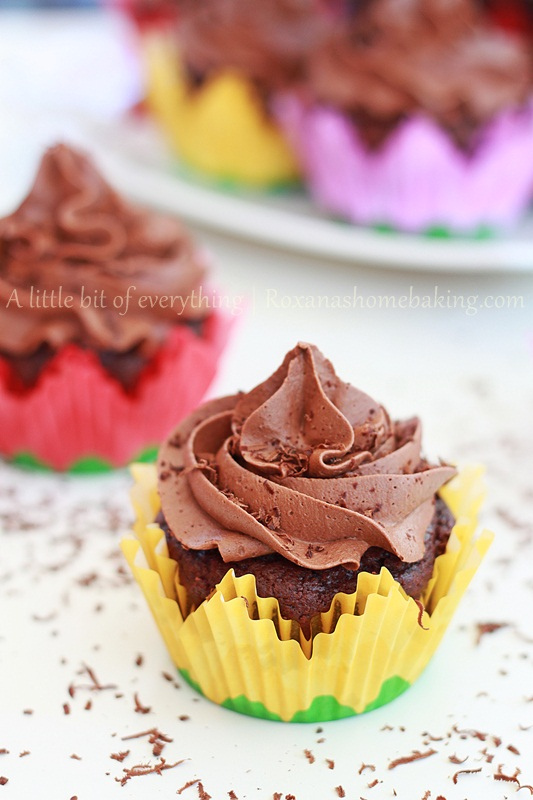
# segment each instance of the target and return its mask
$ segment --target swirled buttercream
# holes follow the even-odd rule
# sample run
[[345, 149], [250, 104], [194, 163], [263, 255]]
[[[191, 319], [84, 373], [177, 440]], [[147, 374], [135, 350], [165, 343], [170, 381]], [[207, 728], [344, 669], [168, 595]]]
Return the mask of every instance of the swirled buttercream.
[[247, 0], [205, 0], [201, 3], [182, 0], [182, 15], [178, 31], [178, 39], [183, 59], [194, 75], [200, 78], [211, 77], [221, 70], [231, 69], [236, 70], [260, 85], [262, 89], [269, 90], [286, 86], [301, 74], [304, 57], [316, 41], [322, 23], [317, 15], [315, 0], [269, 0], [265, 2], [251, 2]]
[[[0, 220], [0, 350], [11, 355], [28, 355], [44, 343], [56, 350], [69, 341], [102, 350], [123, 352], [137, 346], [142, 355], [151, 356], [166, 338], [171, 327], [181, 321], [206, 317], [206, 309], [185, 301], [201, 284], [206, 269], [184, 228], [176, 219], [143, 209], [126, 201], [109, 186], [85, 155], [61, 143], [48, 150], [43, 157], [35, 182], [28, 196], [14, 213]], [[59, 289], [72, 298], [67, 307], [58, 296]], [[55, 291], [55, 303], [43, 303], [42, 297]]]
[[[502, 110], [523, 106], [532, 92], [533, 76], [531, 49], [525, 41], [491, 25], [474, 0], [375, 0], [362, 4], [361, 10], [309, 56], [309, 81], [312, 93], [320, 102], [332, 105], [354, 116], [368, 134], [379, 140], [405, 116], [419, 112], [429, 115], [450, 132], [459, 144], [466, 147], [481, 127]], [[371, 122], [381, 124], [381, 131], [369, 133]]]
[[330, 364], [315, 346], [301, 343], [288, 353], [278, 371], [249, 392], [208, 402], [187, 418], [161, 448], [158, 462], [159, 484], [163, 515], [172, 532], [185, 547], [197, 550], [217, 548], [226, 562], [277, 552], [298, 565], [320, 570], [341, 564], [356, 569], [364, 552], [371, 546], [381, 547], [407, 562], [419, 561], [424, 551], [424, 534], [433, 516], [436, 491], [456, 473], [450, 465], [429, 466], [421, 457], [421, 427], [418, 418], [393, 423], [384, 408], [367, 395], [339, 379]]

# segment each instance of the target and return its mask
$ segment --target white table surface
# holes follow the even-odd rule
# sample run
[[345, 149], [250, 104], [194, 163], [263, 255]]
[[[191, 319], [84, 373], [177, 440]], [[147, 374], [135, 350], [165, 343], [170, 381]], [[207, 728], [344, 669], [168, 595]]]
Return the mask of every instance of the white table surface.
[[[533, 355], [532, 280], [526, 276], [389, 271], [290, 254], [198, 229], [197, 238], [212, 252], [217, 285], [237, 310], [235, 331], [210, 394], [248, 389], [268, 375], [298, 339], [315, 342], [334, 363], [340, 376], [377, 397], [396, 418], [418, 413], [424, 421], [426, 452], [462, 463], [483, 462], [487, 468], [488, 498], [481, 522], [496, 532], [496, 539], [431, 664], [417, 683], [395, 702], [361, 717], [319, 725], [286, 725], [251, 719], [212, 705], [181, 681], [169, 682], [172, 666], [137, 586], [132, 581], [118, 545], [131, 526], [128, 472], [86, 478], [27, 472], [0, 463], [0, 752], [0, 775], [10, 779], [0, 787], [0, 798], [59, 800], [170, 798], [189, 781], [199, 780], [212, 799], [271, 800], [276, 792], [303, 800], [336, 799], [340, 785], [350, 800], [400, 797], [404, 800], [486, 800], [530, 796], [529, 789], [494, 778], [498, 770], [533, 785], [533, 483]], [[22, 193], [46, 133], [83, 137], [82, 118], [107, 118], [127, 107], [139, 89], [136, 68], [123, 44], [124, 25], [100, 14], [25, 15], [0, 13], [0, 206], [5, 212]], [[154, 728], [172, 738], [161, 754], [170, 763], [186, 759], [173, 769], [119, 783], [123, 768], [155, 761], [147, 737], [122, 738]], [[410, 295], [441, 297], [442, 308], [377, 308], [380, 296]], [[60, 78], [46, 54], [69, 34], [72, 79]], [[365, 303], [348, 309], [317, 308], [318, 297], [353, 296], [354, 291]], [[394, 759], [431, 748], [437, 751], [426, 759], [388, 769]], [[450, 307], [454, 296], [475, 299], [476, 313]], [[520, 297], [515, 308], [490, 309], [491, 298]], [[477, 639], [479, 624], [502, 623], [502, 627]], [[181, 792], [184, 799], [201, 797], [198, 782]], [[7, 76], [1, 68], [2, 60], [19, 66]], [[87, 669], [91, 669], [105, 688], [95, 689]], [[135, 696], [150, 710], [144, 714], [135, 711]], [[122, 764], [110, 755], [129, 749]], [[95, 52], [101, 65], [91, 73]], [[359, 773], [362, 763], [376, 768]], [[455, 776], [462, 769], [480, 771]]]

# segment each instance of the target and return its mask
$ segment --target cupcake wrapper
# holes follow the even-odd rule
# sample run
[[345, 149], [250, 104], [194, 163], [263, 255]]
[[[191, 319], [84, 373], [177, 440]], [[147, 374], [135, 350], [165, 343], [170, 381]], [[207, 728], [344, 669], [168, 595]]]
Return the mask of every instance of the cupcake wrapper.
[[144, 593], [172, 659], [179, 671], [197, 690], [216, 703], [249, 715], [284, 721], [315, 722], [350, 716], [379, 707], [405, 691], [423, 671], [442, 637], [461, 598], [491, 542], [492, 535], [485, 531], [475, 540], [476, 516], [483, 494], [480, 468], [467, 469], [442, 490], [442, 495], [457, 518], [445, 553], [436, 560], [434, 572], [422, 599], [424, 612], [384, 567], [379, 575], [361, 574], [354, 594], [337, 594], [329, 611], [320, 615], [320, 632], [307, 642], [297, 624], [281, 617], [276, 599], [257, 597], [253, 575], [235, 576], [231, 569], [206, 601], [193, 611], [189, 610], [186, 592], [179, 582], [176, 562], [169, 558], [164, 533], [152, 522], [159, 509], [155, 468], [150, 465], [135, 465], [132, 471], [137, 482], [131, 495], [137, 516], [134, 539], [123, 540], [122, 547], [134, 575]]
[[189, 92], [180, 72], [178, 55], [170, 37], [160, 31], [142, 36], [141, 45], [147, 78], [147, 88], [149, 105], [176, 152], [189, 166], [223, 183], [270, 187], [292, 182], [299, 176], [296, 161], [277, 123], [268, 118], [258, 102], [253, 84], [234, 71], [225, 71], [194, 92]]
[[8, 386], [9, 367], [0, 358], [0, 453], [23, 464], [50, 467], [59, 470], [124, 466], [140, 453], [155, 455], [155, 449], [173, 426], [199, 403], [215, 374], [218, 358], [226, 342], [230, 325], [229, 319], [217, 313], [213, 313], [206, 322], [202, 336], [198, 337], [184, 325], [176, 326], [150, 366], [142, 374], [134, 392], [128, 393], [103, 369], [94, 353], [72, 345], [65, 346], [45, 368], [34, 389], [15, 394]]
[[277, 99], [275, 112], [299, 156], [310, 190], [318, 204], [330, 212], [362, 224], [393, 226], [403, 230], [420, 231], [437, 228], [468, 232], [487, 227], [505, 228], [513, 224], [533, 196], [533, 159], [531, 155], [533, 136], [533, 104], [523, 110], [501, 113], [485, 130], [475, 152], [469, 156], [459, 150], [444, 130], [427, 117], [414, 116], [399, 125], [378, 151], [369, 151], [346, 116], [331, 109], [318, 106], [306, 107], [294, 95]]

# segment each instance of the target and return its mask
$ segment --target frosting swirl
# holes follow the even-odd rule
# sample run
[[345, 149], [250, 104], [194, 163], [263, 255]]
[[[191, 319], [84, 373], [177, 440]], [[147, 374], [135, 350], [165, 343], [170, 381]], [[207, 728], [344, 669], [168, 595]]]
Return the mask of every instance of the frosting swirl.
[[263, 90], [268, 91], [285, 86], [300, 76], [305, 55], [315, 43], [320, 30], [320, 22], [317, 16], [315, 0], [269, 0], [265, 2], [251, 2], [247, 0], [205, 0], [201, 3], [182, 1], [183, 12], [178, 31], [178, 37], [183, 59], [193, 75], [200, 79], [209, 78], [223, 69], [235, 69], [257, 83]]
[[501, 110], [523, 105], [531, 93], [533, 80], [532, 55], [525, 41], [491, 25], [473, 0], [371, 0], [349, 22], [339, 27], [324, 44], [311, 54], [309, 65], [309, 84], [317, 99], [351, 114], [364, 125], [368, 118], [383, 124], [382, 137], [405, 116], [420, 111], [428, 114], [451, 133], [461, 146], [468, 147], [478, 129]]
[[[187, 296], [201, 284], [205, 268], [182, 224], [173, 218], [142, 209], [121, 198], [106, 182], [85, 155], [62, 143], [45, 152], [31, 192], [15, 212], [0, 221], [0, 350], [12, 355], [27, 355], [45, 343], [56, 349], [71, 341], [103, 350], [123, 352], [137, 346], [141, 354], [150, 356], [167, 337], [170, 327], [183, 320], [206, 316], [206, 310], [189, 303], [178, 311], [159, 302], [161, 296]], [[59, 291], [74, 298], [70, 308], [56, 302], [54, 308], [38, 303], [44, 292]], [[115, 298], [123, 299], [130, 287], [136, 287], [126, 312]], [[143, 295], [147, 298], [141, 306], [138, 301]]]
[[248, 393], [209, 401], [183, 422], [161, 449], [158, 462], [159, 486], [163, 515], [175, 536], [189, 549], [218, 548], [224, 561], [237, 561], [275, 551], [296, 564], [314, 569], [324, 569], [341, 564], [356, 569], [364, 552], [371, 546], [381, 547], [407, 562], [419, 561], [424, 551], [424, 534], [433, 516], [435, 492], [456, 473], [452, 466], [429, 466], [420, 458], [421, 428], [418, 418], [392, 423], [385, 409], [364, 393], [338, 379], [333, 368], [316, 347], [301, 343], [288, 353], [278, 371]]

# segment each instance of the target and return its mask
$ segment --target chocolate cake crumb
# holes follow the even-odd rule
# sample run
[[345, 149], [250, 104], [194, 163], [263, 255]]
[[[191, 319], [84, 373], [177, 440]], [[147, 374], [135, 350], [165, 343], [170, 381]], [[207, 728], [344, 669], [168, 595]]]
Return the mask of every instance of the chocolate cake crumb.
[[429, 750], [425, 752], [421, 752], [417, 750], [410, 755], [393, 760], [388, 766], [388, 770], [393, 769], [400, 765], [411, 763], [418, 760], [424, 759], [432, 755], [437, 753], [437, 751], [433, 749], [429, 749]]
[[482, 771], [480, 766], [480, 768], [473, 769], [469, 769], [461, 770], [457, 772], [453, 775], [453, 783], [457, 785], [459, 775], [464, 774], [468, 774], [479, 773]]

